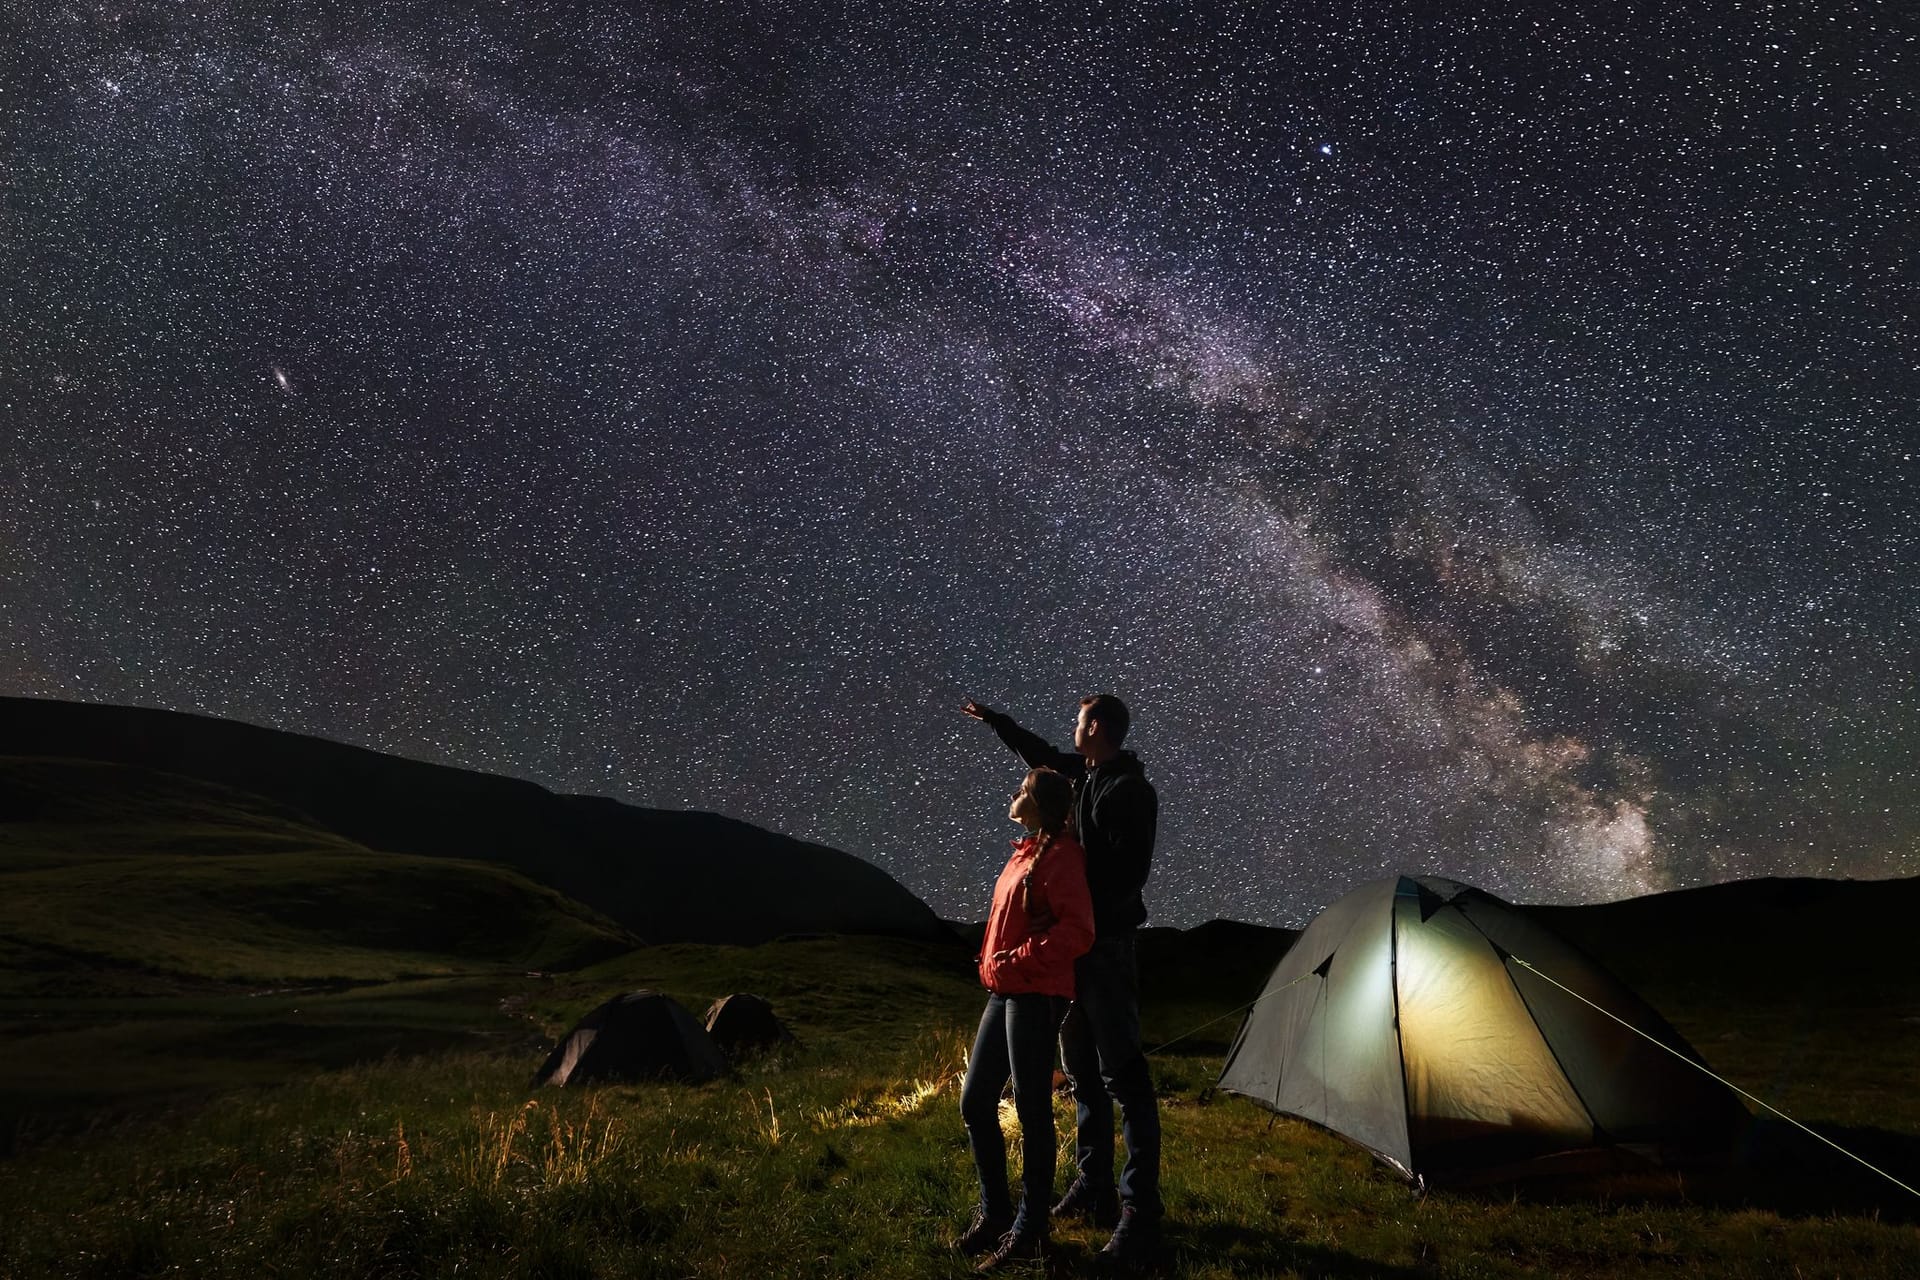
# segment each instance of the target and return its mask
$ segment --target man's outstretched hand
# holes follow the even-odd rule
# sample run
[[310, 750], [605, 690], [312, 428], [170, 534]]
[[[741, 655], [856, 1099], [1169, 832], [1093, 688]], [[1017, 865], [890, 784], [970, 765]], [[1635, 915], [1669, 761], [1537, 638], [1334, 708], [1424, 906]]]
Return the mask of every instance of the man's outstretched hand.
[[992, 708], [972, 700], [968, 700], [961, 709], [963, 713], [975, 719], [984, 721], [995, 714]]

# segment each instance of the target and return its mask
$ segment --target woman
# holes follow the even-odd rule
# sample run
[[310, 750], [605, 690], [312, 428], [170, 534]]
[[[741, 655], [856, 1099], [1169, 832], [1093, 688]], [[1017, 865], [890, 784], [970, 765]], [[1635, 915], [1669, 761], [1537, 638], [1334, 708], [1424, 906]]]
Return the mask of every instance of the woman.
[[[977, 969], [990, 996], [977, 1033], [961, 1095], [961, 1110], [980, 1180], [981, 1197], [973, 1222], [956, 1243], [968, 1253], [992, 1251], [979, 1270], [988, 1271], [1008, 1260], [1039, 1256], [1046, 1244], [1055, 1159], [1052, 1077], [1056, 1035], [1074, 991], [1074, 961], [1089, 949], [1095, 935], [1082, 848], [1067, 828], [1073, 800], [1072, 783], [1060, 772], [1038, 767], [1025, 777], [1008, 810], [1009, 817], [1026, 828], [997, 881]], [[1016, 1215], [1011, 1202], [998, 1104], [1010, 1076], [1023, 1139], [1023, 1198]]]

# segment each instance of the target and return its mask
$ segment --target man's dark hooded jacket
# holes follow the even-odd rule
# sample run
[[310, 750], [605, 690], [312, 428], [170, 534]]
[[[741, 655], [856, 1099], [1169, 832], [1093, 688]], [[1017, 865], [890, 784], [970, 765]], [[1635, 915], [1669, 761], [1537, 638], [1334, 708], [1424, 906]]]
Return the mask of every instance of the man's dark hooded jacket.
[[1142, 892], [1150, 871], [1157, 826], [1158, 798], [1136, 756], [1124, 751], [1092, 770], [1081, 755], [1060, 752], [1003, 713], [990, 711], [982, 718], [1029, 767], [1054, 769], [1076, 781], [1076, 828], [1085, 853], [1087, 881], [1094, 911], [1096, 938], [1104, 939], [1124, 936], [1145, 922], [1147, 915]]

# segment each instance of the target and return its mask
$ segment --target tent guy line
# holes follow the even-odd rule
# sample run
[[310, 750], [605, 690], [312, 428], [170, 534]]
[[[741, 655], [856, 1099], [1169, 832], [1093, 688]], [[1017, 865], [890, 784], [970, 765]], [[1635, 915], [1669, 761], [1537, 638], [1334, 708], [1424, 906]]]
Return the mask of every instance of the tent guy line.
[[1146, 1051], [1147, 1056], [1155, 1056], [1174, 1045], [1215, 1024], [1243, 1013], [1268, 998], [1280, 994], [1309, 977], [1325, 975], [1319, 970], [1312, 970], [1271, 991], [1264, 992], [1259, 996]]
[[1748, 1100], [1760, 1106], [1882, 1177], [1919, 1199], [1920, 1191], [1821, 1134], [1784, 1112], [1651, 1036], [1559, 982], [1522, 957], [1509, 953], [1509, 958], [1515, 963], [1676, 1057]]

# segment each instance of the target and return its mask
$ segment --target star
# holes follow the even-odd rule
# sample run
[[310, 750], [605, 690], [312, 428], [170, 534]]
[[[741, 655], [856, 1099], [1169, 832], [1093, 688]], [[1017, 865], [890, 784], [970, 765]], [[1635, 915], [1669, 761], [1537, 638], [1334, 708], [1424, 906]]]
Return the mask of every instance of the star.
[[[2, 498], [15, 577], [0, 610], [0, 691], [187, 708], [650, 805], [710, 809], [859, 854], [955, 918], [978, 913], [1001, 850], [1010, 755], [957, 708], [978, 697], [1061, 744], [1083, 694], [1120, 693], [1164, 811], [1149, 903], [1158, 924], [1226, 916], [1288, 925], [1384, 869], [1437, 872], [1521, 900], [1582, 901], [1758, 874], [1920, 875], [1911, 568], [1920, 554], [1906, 407], [1920, 398], [1905, 255], [1912, 186], [1875, 140], [1905, 136], [1904, 84], [1842, 74], [1889, 24], [1784, 19], [1802, 74], [1761, 73], [1739, 33], [1685, 13], [1543, 51], [1531, 26], [1486, 31], [1384, 9], [1334, 75], [1315, 41], [1224, 41], [1153, 15], [1110, 25], [1044, 6], [996, 17], [990, 42], [964, 5], [769, 22], [718, 41], [675, 6], [495, 8], [404, 20], [352, 0], [335, 16], [294, 5], [268, 30], [224, 8], [170, 7], [126, 39], [76, 36], [57, 7], [8, 33], [25, 52], [0, 67], [10, 201], [0, 269], [13, 343], [0, 396], [17, 436]], [[1785, 200], [1778, 175], [1798, 136], [1850, 139]], [[1664, 92], [1678, 46], [1712, 93]]]

